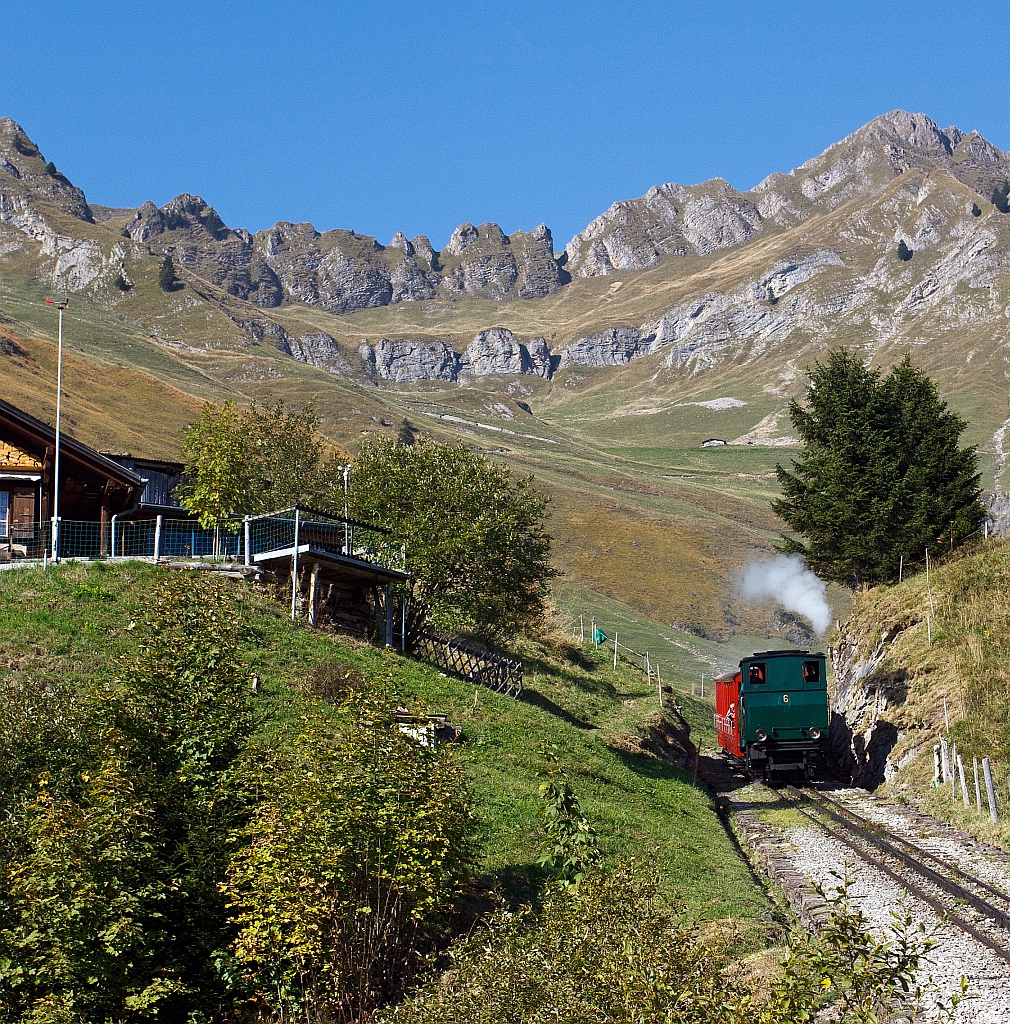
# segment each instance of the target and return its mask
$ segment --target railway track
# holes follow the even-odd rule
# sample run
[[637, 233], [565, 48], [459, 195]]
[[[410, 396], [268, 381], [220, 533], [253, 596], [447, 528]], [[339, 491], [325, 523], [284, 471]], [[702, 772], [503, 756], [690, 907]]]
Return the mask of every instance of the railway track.
[[[862, 860], [891, 879], [938, 914], [1010, 964], [1010, 896], [943, 859], [865, 818], [838, 801], [812, 790], [786, 786], [781, 791], [801, 814], [850, 849]], [[961, 906], [970, 906], [981, 920], [968, 921], [960, 910]]]

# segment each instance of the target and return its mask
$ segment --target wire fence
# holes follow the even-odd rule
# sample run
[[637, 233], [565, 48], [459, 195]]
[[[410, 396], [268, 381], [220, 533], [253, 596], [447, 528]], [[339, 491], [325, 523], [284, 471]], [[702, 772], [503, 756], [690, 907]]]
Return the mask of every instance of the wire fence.
[[[663, 684], [659, 662], [652, 663], [649, 651], [639, 652], [619, 641], [620, 630], [615, 628], [612, 639], [601, 629], [594, 615], [589, 622], [589, 639], [598, 651], [602, 647], [608, 650], [613, 647], [613, 667], [616, 672], [619, 661], [638, 671], [642, 671], [650, 686], [656, 685], [658, 690], [659, 704], [662, 709], [664, 703]], [[585, 617], [580, 614], [579, 623], [575, 626], [573, 634], [582, 644], [587, 641]], [[668, 687], [671, 693], [673, 688]]]

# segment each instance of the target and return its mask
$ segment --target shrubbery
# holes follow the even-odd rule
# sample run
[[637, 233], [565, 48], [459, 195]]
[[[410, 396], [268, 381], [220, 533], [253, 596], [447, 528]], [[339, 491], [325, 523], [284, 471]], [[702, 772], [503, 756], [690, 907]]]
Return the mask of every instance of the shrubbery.
[[245, 1005], [284, 1019], [293, 1008], [310, 1020], [348, 1020], [400, 992], [455, 901], [469, 869], [471, 823], [464, 784], [446, 755], [425, 749], [396, 729], [391, 703], [363, 686], [347, 689], [337, 708], [307, 696], [305, 717], [266, 745], [249, 743], [255, 726], [251, 686], [239, 656], [245, 633], [229, 591], [220, 584], [180, 573], [161, 581], [139, 635], [138, 653], [115, 683], [76, 693], [56, 681], [0, 683], [0, 1023], [5, 1024], [133, 1024], [152, 1017], [171, 1022], [225, 1021]]
[[558, 885], [548, 888], [539, 914], [527, 907], [512, 913], [502, 904], [479, 929], [450, 948], [448, 969], [396, 1009], [377, 1016], [380, 1024], [584, 1024], [787, 1024], [824, 1018], [844, 1024], [877, 1024], [882, 1020], [911, 1019], [927, 1005], [946, 1020], [957, 1000], [940, 1003], [931, 989], [916, 982], [916, 975], [934, 941], [907, 915], [895, 917], [889, 937], [872, 938], [862, 914], [849, 908], [846, 889], [829, 898], [830, 916], [818, 940], [794, 939], [779, 970], [762, 989], [734, 982], [726, 972], [725, 952], [702, 941], [697, 932], [679, 924], [670, 909], [657, 896], [656, 880], [632, 864], [620, 864], [612, 872], [591, 874], [576, 891]]

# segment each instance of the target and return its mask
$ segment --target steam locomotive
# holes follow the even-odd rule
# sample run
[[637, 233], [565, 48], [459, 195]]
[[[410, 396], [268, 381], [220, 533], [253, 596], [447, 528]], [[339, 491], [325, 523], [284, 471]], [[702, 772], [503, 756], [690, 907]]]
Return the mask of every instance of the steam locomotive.
[[769, 780], [780, 774], [801, 772], [805, 778], [817, 773], [824, 759], [828, 735], [828, 716], [825, 654], [798, 650], [756, 652], [740, 661], [739, 669], [716, 677], [716, 705], [715, 724], [719, 746], [730, 756], [740, 762], [752, 776]]

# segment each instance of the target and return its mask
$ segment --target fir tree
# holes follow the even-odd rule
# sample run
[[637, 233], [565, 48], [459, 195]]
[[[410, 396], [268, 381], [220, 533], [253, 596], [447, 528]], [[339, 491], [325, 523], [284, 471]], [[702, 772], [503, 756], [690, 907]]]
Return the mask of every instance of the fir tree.
[[812, 371], [805, 404], [791, 403], [790, 417], [805, 446], [791, 471], [776, 466], [784, 497], [772, 504], [775, 511], [798, 536], [783, 539], [782, 550], [803, 554], [819, 576], [849, 585], [873, 584], [897, 577], [900, 558], [919, 560], [927, 549], [936, 555], [948, 546], [952, 519], [955, 545], [976, 533], [983, 519], [975, 447], [961, 449], [957, 442], [966, 425], [940, 398], [934, 382], [906, 358], [885, 377], [866, 368], [855, 354], [840, 349]]
[[1002, 213], [1006, 213], [1010, 212], [1010, 181], [1005, 180], [1002, 186], [995, 187], [992, 194], [992, 204]]
[[397, 437], [397, 443], [403, 445], [411, 446], [415, 443], [414, 429], [408, 419], [404, 418], [400, 427]]
[[972, 217], [977, 217], [981, 216], [981, 209], [976, 202], [973, 202], [971, 210]]
[[904, 262], [911, 260], [913, 252], [903, 239], [899, 241], [897, 248], [897, 254], [899, 259]]
[[58, 172], [55, 165], [51, 160], [47, 164], [45, 169], [47, 174], [52, 177], [56, 177]]
[[171, 256], [166, 254], [160, 267], [158, 277], [158, 284], [165, 293], [177, 290], [180, 286], [175, 274], [173, 261]]

